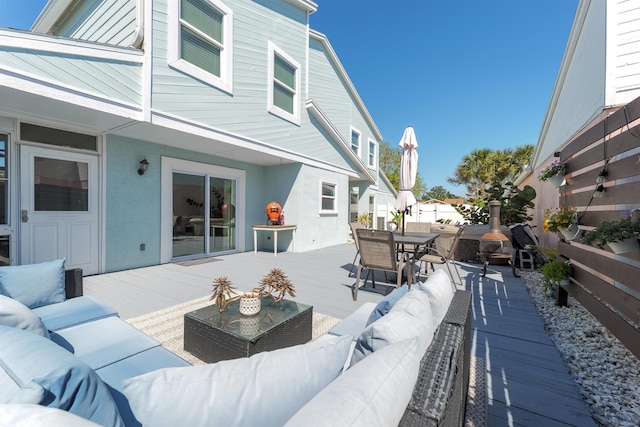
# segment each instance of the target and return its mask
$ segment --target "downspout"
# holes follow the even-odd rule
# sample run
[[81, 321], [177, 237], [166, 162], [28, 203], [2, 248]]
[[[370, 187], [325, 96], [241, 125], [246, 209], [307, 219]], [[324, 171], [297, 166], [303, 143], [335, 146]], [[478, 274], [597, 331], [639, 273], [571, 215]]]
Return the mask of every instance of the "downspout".
[[136, 0], [136, 25], [133, 37], [131, 44], [132, 47], [139, 49], [142, 47], [144, 39], [144, 4], [145, 0]]

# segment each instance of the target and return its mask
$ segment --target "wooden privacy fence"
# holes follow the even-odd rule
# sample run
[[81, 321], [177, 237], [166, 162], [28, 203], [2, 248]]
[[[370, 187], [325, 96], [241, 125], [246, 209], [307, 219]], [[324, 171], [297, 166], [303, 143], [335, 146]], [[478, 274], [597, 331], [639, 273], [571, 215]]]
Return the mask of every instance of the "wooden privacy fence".
[[[561, 160], [566, 163], [566, 185], [559, 188], [560, 206], [577, 206], [580, 229], [587, 231], [603, 222], [622, 219], [626, 212], [640, 207], [640, 97], [623, 107], [617, 110], [565, 145], [559, 153]], [[570, 260], [573, 266], [572, 283], [567, 290], [627, 347], [640, 358], [640, 255], [638, 251], [617, 255], [606, 249], [600, 249], [582, 244], [580, 238], [568, 242], [563, 240], [557, 245], [560, 255]], [[607, 173], [604, 190], [599, 197], [593, 197], [598, 176], [605, 168]]]

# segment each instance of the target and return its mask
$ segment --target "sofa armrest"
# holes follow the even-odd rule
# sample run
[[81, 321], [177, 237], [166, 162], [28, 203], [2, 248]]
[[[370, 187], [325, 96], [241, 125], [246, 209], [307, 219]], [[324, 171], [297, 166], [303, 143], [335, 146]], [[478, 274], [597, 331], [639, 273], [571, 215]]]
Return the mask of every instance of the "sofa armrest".
[[81, 296], [83, 295], [83, 280], [82, 269], [76, 268], [76, 269], [65, 270], [65, 290], [66, 298], [68, 299]]
[[444, 319], [435, 332], [433, 341], [425, 353], [421, 361], [419, 374], [411, 399], [400, 422], [400, 426], [463, 426], [465, 417], [465, 411], [469, 382], [471, 356], [470, 352], [471, 336], [471, 317], [472, 293], [467, 291], [456, 291]]

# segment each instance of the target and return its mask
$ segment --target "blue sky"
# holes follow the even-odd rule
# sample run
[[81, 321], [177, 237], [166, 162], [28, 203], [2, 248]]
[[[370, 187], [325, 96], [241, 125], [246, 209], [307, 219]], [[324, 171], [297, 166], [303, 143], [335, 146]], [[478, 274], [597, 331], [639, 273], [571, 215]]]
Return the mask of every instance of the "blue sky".
[[[429, 188], [440, 185], [459, 195], [464, 195], [464, 188], [450, 185], [446, 182], [465, 155], [478, 148], [501, 149], [536, 143], [552, 91], [577, 6], [579, 0], [461, 0], [453, 3], [443, 0], [410, 0], [395, 4], [378, 0], [317, 0], [319, 10], [310, 17], [311, 27], [327, 36], [383, 136], [392, 146], [397, 145], [407, 124], [414, 127], [419, 144], [419, 172]], [[47, 0], [0, 0], [0, 27], [28, 29]]]

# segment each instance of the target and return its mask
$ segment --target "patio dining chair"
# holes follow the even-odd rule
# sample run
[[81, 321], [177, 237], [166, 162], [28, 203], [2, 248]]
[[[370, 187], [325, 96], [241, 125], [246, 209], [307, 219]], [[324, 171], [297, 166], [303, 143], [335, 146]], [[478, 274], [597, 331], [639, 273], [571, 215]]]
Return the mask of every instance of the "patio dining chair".
[[362, 268], [367, 268], [371, 273], [372, 286], [375, 288], [375, 270], [380, 270], [384, 271], [386, 279], [386, 272], [395, 272], [397, 275], [396, 286], [400, 287], [403, 280], [403, 271], [405, 270], [408, 286], [411, 287], [411, 258], [408, 253], [405, 253], [398, 259], [393, 233], [390, 231], [360, 228], [356, 230], [359, 247], [360, 261], [357, 272], [353, 296], [354, 301], [356, 302]]
[[360, 251], [359, 249], [358, 238], [356, 231], [358, 229], [364, 228], [364, 227], [361, 223], [357, 222], [351, 222], [350, 225], [351, 230], [354, 242], [356, 249], [356, 253], [352, 262], [352, 266], [349, 272], [348, 276], [350, 277], [356, 264], [356, 261], [359, 255]]
[[422, 264], [426, 262], [425, 274], [430, 262], [432, 270], [434, 270], [434, 264], [444, 264], [447, 268], [453, 284], [455, 285], [455, 280], [452, 273], [451, 264], [452, 264], [459, 280], [460, 285], [462, 285], [461, 276], [454, 258], [456, 248], [460, 239], [460, 237], [464, 230], [464, 226], [460, 226], [448, 245], [449, 241], [441, 236], [435, 240], [435, 246], [425, 247], [425, 253], [419, 257], [420, 265], [419, 272], [422, 268]]

